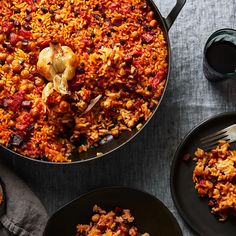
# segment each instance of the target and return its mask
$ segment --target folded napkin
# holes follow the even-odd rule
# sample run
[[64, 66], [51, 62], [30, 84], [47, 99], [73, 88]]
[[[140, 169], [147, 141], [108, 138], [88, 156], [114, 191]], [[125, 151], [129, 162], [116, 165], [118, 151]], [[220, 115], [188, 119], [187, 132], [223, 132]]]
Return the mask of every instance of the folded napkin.
[[3, 165], [0, 162], [0, 177], [3, 182], [5, 186], [6, 196], [6, 213], [0, 217], [0, 236], [42, 236], [48, 217], [45, 209], [41, 203], [35, 195], [19, 178]]

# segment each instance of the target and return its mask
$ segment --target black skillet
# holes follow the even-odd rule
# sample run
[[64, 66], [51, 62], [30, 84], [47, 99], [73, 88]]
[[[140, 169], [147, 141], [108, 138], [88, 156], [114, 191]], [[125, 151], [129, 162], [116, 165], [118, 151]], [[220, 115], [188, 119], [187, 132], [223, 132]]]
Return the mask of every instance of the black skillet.
[[[97, 148], [91, 148], [86, 152], [74, 154], [71, 157], [72, 163], [77, 163], [86, 162], [98, 158], [96, 153], [102, 153], [100, 157], [110, 153], [110, 152], [114, 151], [128, 142], [136, 136], [144, 127], [150, 120], [154, 114], [157, 110], [165, 92], [165, 89], [158, 104], [154, 111], [152, 116], [145, 122], [140, 130], [134, 129], [131, 131], [124, 132], [116, 139], [111, 138], [113, 137], [108, 137], [108, 141], [104, 142], [103, 140]], [[170, 76], [171, 60], [171, 54], [170, 41], [168, 36], [168, 32], [187, 0], [177, 0], [176, 4], [167, 17], [165, 18], [162, 16], [153, 0], [147, 0], [150, 6], [155, 13], [155, 17], [158, 21], [164, 33], [167, 42], [168, 52], [169, 57], [168, 58], [168, 68], [167, 83]], [[38, 162], [42, 162], [46, 163], [48, 161], [37, 160], [18, 154], [7, 148], [3, 146], [0, 146], [0, 151], [5, 152], [8, 157], [10, 153], [13, 157], [18, 156], [31, 160]], [[50, 163], [53, 164], [62, 164], [60, 163]], [[70, 164], [68, 163], [62, 163], [65, 164]]]

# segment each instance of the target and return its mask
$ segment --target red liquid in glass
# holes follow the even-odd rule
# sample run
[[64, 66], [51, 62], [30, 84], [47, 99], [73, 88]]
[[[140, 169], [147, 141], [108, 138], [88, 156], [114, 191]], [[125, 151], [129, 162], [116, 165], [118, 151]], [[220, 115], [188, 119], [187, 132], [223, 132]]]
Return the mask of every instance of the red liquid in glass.
[[221, 42], [216, 42], [211, 45], [210, 46], [207, 50], [206, 53], [206, 58], [209, 65], [216, 71], [223, 74], [228, 73], [235, 73], [236, 71], [236, 45], [230, 42], [226, 41], [219, 41]]

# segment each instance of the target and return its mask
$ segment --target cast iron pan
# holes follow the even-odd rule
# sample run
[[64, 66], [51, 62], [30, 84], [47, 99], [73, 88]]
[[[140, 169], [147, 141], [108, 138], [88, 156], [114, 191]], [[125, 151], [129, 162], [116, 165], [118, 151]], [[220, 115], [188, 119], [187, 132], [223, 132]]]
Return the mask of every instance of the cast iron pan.
[[[114, 139], [110, 136], [107, 141], [102, 140], [100, 145], [94, 148], [90, 148], [87, 152], [73, 154], [70, 158], [74, 164], [75, 162], [79, 163], [84, 162], [97, 158], [97, 153], [103, 153], [100, 157], [109, 153], [117, 149], [129, 141], [137, 135], [144, 127], [152, 117], [150, 117], [143, 125], [142, 129], [139, 130], [135, 129], [130, 132], [124, 132], [116, 139]], [[186, 0], [177, 0], [176, 4], [170, 13], [167, 18], [163, 18], [153, 0], [147, 0], [150, 6], [155, 13], [155, 16], [164, 32], [168, 47], [168, 56], [169, 54], [168, 63], [169, 65], [167, 78], [167, 82], [170, 74], [171, 62], [171, 54], [170, 43], [168, 35], [168, 32], [181, 10], [185, 4]], [[9, 149], [3, 146], [0, 146], [2, 150], [7, 154], [11, 153], [13, 157], [15, 156], [19, 156], [38, 162], [48, 162], [46, 161], [36, 160], [16, 153]], [[164, 91], [158, 105], [153, 113], [155, 113], [162, 99], [165, 92]], [[53, 163], [49, 162], [47, 163], [54, 164], [71, 164], [69, 163]]]
[[[235, 123], [236, 121], [236, 111], [231, 113], [224, 113], [211, 118], [205, 121], [192, 130], [184, 139], [181, 143], [176, 152], [172, 163], [171, 172], [171, 193], [176, 207], [183, 218], [199, 235], [206, 236], [236, 236], [236, 217], [231, 217], [225, 222], [219, 222], [216, 216], [210, 213], [210, 209], [207, 204], [207, 199], [201, 198], [198, 195], [195, 189], [192, 180], [192, 174], [195, 164], [193, 160], [185, 161], [183, 159], [184, 155], [187, 154], [193, 155], [197, 147], [200, 147], [199, 139], [205, 136]], [[236, 144], [231, 144], [231, 148], [236, 149]]]
[[93, 206], [96, 204], [106, 210], [113, 210], [117, 207], [126, 208], [130, 209], [135, 219], [135, 223], [141, 233], [147, 232], [152, 236], [182, 236], [181, 230], [177, 222], [169, 210], [165, 207], [163, 203], [153, 196], [142, 191], [124, 187], [111, 187], [107, 188], [99, 189], [81, 196], [77, 199], [66, 205], [56, 212], [49, 220], [45, 229], [44, 236], [52, 236], [56, 235], [61, 236], [76, 236], [76, 225], [80, 223], [88, 225], [91, 219]]

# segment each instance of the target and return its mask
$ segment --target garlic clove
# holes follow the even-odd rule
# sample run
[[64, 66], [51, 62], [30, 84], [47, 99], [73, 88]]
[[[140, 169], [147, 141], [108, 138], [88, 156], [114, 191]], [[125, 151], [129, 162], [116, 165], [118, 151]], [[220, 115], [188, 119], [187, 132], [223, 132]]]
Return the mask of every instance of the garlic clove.
[[45, 77], [48, 81], [53, 81], [54, 76], [55, 78], [56, 73], [53, 67], [52, 66], [52, 52], [50, 48], [49, 47], [44, 49], [40, 52], [39, 57], [37, 64], [37, 67], [38, 73]]
[[53, 91], [54, 90], [54, 86], [52, 82], [49, 82], [44, 88], [42, 92], [42, 99], [44, 103], [46, 103], [48, 98]]
[[67, 79], [64, 77], [63, 77], [56, 75], [53, 80], [53, 85], [55, 90], [60, 93], [63, 94], [70, 94], [69, 89], [68, 91], [68, 86]]

